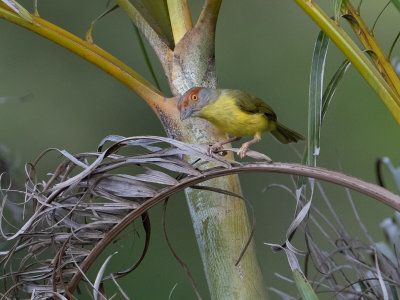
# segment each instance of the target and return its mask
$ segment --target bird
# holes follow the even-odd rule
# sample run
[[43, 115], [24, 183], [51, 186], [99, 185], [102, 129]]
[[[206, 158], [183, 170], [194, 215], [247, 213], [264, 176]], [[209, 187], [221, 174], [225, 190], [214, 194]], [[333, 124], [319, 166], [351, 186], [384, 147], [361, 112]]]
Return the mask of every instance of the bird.
[[253, 136], [253, 140], [243, 143], [238, 152], [239, 158], [244, 158], [248, 152], [249, 146], [261, 140], [261, 134], [270, 132], [278, 141], [284, 144], [301, 141], [305, 139], [302, 135], [278, 122], [276, 114], [271, 107], [262, 100], [250, 94], [240, 90], [228, 89], [219, 89], [199, 87], [194, 87], [178, 98], [177, 107], [180, 113], [181, 121], [191, 117], [199, 117], [207, 120], [220, 130], [228, 134], [230, 138], [224, 141], [215, 143], [209, 146], [208, 150], [210, 153], [222, 150], [224, 145], [228, 143], [240, 140], [243, 136]]

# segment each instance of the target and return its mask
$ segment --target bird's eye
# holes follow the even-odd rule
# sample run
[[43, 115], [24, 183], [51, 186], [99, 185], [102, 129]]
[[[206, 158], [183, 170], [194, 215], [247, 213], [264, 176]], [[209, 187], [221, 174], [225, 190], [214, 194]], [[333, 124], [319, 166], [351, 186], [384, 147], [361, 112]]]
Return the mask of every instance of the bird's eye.
[[198, 100], [198, 96], [195, 94], [194, 93], [191, 97], [191, 98], [193, 101], [197, 101]]

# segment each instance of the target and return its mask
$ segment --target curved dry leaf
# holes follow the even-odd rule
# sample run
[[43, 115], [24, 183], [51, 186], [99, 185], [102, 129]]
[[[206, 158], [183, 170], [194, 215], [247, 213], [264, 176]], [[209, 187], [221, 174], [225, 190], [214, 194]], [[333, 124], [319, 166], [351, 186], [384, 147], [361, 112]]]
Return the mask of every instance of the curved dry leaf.
[[[123, 220], [124, 216], [133, 210], [140, 208], [144, 200], [156, 196], [163, 188], [177, 186], [183, 178], [190, 176], [201, 176], [202, 172], [199, 167], [209, 165], [225, 168], [230, 168], [237, 163], [216, 155], [208, 155], [204, 146], [187, 144], [167, 138], [143, 136], [127, 138], [115, 135], [107, 137], [100, 142], [99, 149], [104, 148], [107, 143], [113, 143], [102, 152], [89, 152], [72, 155], [68, 151], [51, 148], [43, 152], [30, 167], [26, 169], [28, 179], [25, 186], [25, 202], [35, 202], [34, 210], [30, 218], [25, 221], [14, 234], [6, 233], [2, 223], [4, 219], [0, 211], [0, 232], [6, 240], [16, 240], [15, 246], [8, 251], [1, 252], [2, 257], [1, 264], [8, 264], [11, 256], [18, 253], [26, 254], [19, 267], [28, 271], [9, 273], [3, 278], [16, 277], [23, 290], [32, 292], [35, 288], [34, 281], [42, 281], [35, 286], [44, 291], [52, 291], [52, 275], [63, 281], [68, 283], [79, 269], [76, 265], [82, 263], [92, 252], [85, 248], [89, 245], [95, 245], [105, 237], [108, 231]], [[61, 161], [56, 170], [47, 174], [47, 179], [38, 179], [36, 173], [40, 161], [54, 151], [61, 153]], [[59, 268], [62, 272], [54, 271], [45, 254], [49, 247], [57, 249], [62, 257]], [[133, 174], [118, 174], [114, 172], [123, 167], [129, 167]], [[183, 160], [183, 156], [191, 157], [199, 163], [193, 165]], [[36, 267], [30, 262], [33, 258], [41, 263], [42, 267]], [[17, 284], [9, 293], [17, 292], [19, 288]], [[57, 292], [63, 292], [64, 286], [57, 286]], [[7, 195], [8, 189], [2, 189], [2, 193]], [[24, 242], [24, 238], [29, 238], [29, 243]], [[2, 201], [5, 206], [7, 197]]]
[[[100, 269], [97, 274], [94, 284], [93, 291], [93, 296], [95, 300], [99, 299], [98, 298], [98, 294], [101, 282], [106, 268], [108, 264], [112, 257], [113, 256], [119, 252], [114, 252], [113, 254], [109, 255], [102, 265]], [[103, 299], [103, 297], [100, 298]]]
[[[1, 251], [0, 264], [5, 274], [0, 276], [8, 290], [7, 297], [12, 297], [27, 291], [31, 293], [36, 289], [64, 294], [64, 290], [69, 284], [73, 291], [76, 284], [90, 265], [89, 261], [94, 260], [119, 232], [154, 205], [187, 187], [195, 185], [208, 179], [252, 169], [259, 171], [261, 167], [271, 171], [300, 175], [315, 174], [317, 169], [299, 165], [263, 162], [241, 164], [217, 155], [207, 155], [204, 146], [188, 144], [166, 138], [145, 136], [126, 138], [118, 136], [109, 136], [100, 143], [100, 150], [108, 141], [113, 143], [102, 152], [89, 152], [72, 155], [64, 150], [53, 149], [43, 152], [30, 168], [26, 167], [27, 177], [22, 202], [31, 205], [33, 212], [14, 234], [8, 234], [4, 226], [3, 209], [0, 213], [0, 231], [4, 238], [13, 242], [8, 251]], [[399, 197], [381, 188], [356, 179], [343, 174], [336, 173], [332, 178], [339, 178], [349, 186], [366, 193], [395, 207]], [[35, 171], [39, 169], [39, 162], [54, 150], [61, 154], [60, 163], [55, 170], [41, 179]], [[308, 211], [310, 202], [298, 214], [290, 229], [297, 228]], [[389, 269], [393, 270], [389, 260], [379, 253], [378, 257], [382, 272]], [[15, 270], [7, 271], [15, 255], [21, 257]], [[287, 241], [285, 250], [294, 255], [296, 249]], [[318, 261], [328, 260], [325, 253], [320, 252]], [[49, 248], [54, 252], [55, 258], [51, 261], [48, 256]], [[183, 160], [184, 155], [196, 164], [191, 164]], [[6, 196], [9, 191], [5, 188], [0, 191]], [[350, 252], [346, 252], [349, 262], [352, 258]], [[318, 169], [323, 175], [329, 170]], [[122, 167], [125, 172], [129, 169], [130, 174], [122, 174]], [[256, 152], [254, 157], [264, 157]], [[216, 192], [226, 192], [215, 188]], [[311, 240], [308, 244], [315, 248]], [[351, 186], [349, 181], [357, 183]], [[303, 171], [308, 168], [309, 174]], [[300, 173], [292, 173], [295, 169]], [[364, 263], [360, 268], [366, 268]]]
[[[132, 146], [140, 146], [146, 149], [147, 150], [154, 152], [162, 149], [163, 148], [157, 147], [155, 147], [149, 146], [156, 143], [159, 141], [153, 140], [149, 140], [139, 139], [137, 140], [128, 140], [124, 142], [124, 144]], [[110, 135], [106, 137], [99, 143], [98, 147], [98, 151], [101, 151], [105, 143], [110, 142], [118, 143], [122, 141], [122, 140], [126, 140], [126, 138], [122, 136], [116, 135]]]
[[146, 172], [145, 173], [132, 176], [131, 175], [132, 179], [135, 179], [141, 181], [156, 183], [166, 185], [174, 185], [178, 183], [176, 179], [169, 175], [163, 172], [155, 170], [153, 170], [147, 167], [144, 168], [146, 168]]
[[103, 190], [103, 191], [110, 192], [117, 196], [126, 198], [130, 198], [139, 197], [146, 198], [155, 196], [158, 193], [156, 188], [137, 180], [133, 179], [132, 176], [124, 174], [119, 174], [115, 175], [110, 175], [102, 178], [88, 183], [95, 186], [93, 188], [95, 192]]

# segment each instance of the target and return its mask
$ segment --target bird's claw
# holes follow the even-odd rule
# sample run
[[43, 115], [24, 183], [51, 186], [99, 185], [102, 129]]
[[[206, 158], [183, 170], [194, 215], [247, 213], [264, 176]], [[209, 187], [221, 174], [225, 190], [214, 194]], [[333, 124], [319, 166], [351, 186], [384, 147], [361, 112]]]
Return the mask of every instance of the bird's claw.
[[221, 143], [219, 142], [215, 142], [217, 143], [211, 144], [209, 145], [207, 150], [209, 154], [216, 152], [223, 149], [223, 147]]
[[245, 144], [243, 144], [239, 150], [237, 154], [238, 154], [240, 158], [244, 158], [246, 156], [249, 146]]
[[215, 142], [217, 143], [211, 144], [209, 145], [207, 149], [208, 154], [210, 154], [220, 152], [219, 154], [222, 156], [228, 155], [226, 151], [220, 151], [224, 149], [223, 146], [223, 144], [219, 142]]

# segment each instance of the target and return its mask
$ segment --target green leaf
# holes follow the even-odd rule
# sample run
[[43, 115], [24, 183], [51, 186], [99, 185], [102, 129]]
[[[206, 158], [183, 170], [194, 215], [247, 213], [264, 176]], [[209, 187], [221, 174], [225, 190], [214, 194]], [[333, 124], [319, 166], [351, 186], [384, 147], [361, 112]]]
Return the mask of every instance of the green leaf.
[[[337, 87], [343, 76], [347, 70], [350, 65], [350, 61], [346, 59], [339, 67], [333, 76], [325, 90], [322, 97], [321, 120], [319, 126], [319, 131], [328, 108], [333, 97]], [[328, 41], [326, 40], [323, 42], [327, 45], [322, 45], [322, 41], [323, 35], [321, 31], [318, 37], [316, 45], [313, 56], [313, 60], [312, 73], [314, 68], [315, 72], [317, 68], [314, 64], [317, 60], [317, 57], [314, 61], [314, 57], [316, 57], [316, 51], [321, 51], [321, 46], [325, 47], [325, 54], [322, 52], [320, 52], [321, 59], [323, 56], [323, 64], [318, 77], [315, 75], [319, 74], [312, 74], [312, 76], [310, 79], [310, 94], [309, 105], [312, 106], [311, 103], [312, 99], [317, 101], [317, 94], [320, 94], [320, 90], [317, 91], [317, 87], [316, 83], [312, 84], [311, 78], [322, 81], [318, 87], [322, 89], [323, 82], [322, 82], [324, 70], [323, 69], [325, 62]], [[307, 144], [304, 151], [301, 163], [304, 164], [309, 164], [308, 144]], [[306, 181], [305, 177], [301, 176], [298, 181], [297, 186], [297, 190], [304, 186]], [[316, 89], [312, 93], [311, 89], [312, 85]], [[309, 114], [309, 123], [312, 116]], [[311, 99], [311, 93], [315, 97]], [[320, 45], [317, 48], [317, 43]]]
[[319, 154], [320, 148], [320, 135], [322, 104], [323, 81], [326, 57], [329, 41], [328, 36], [321, 30], [316, 41], [312, 60], [311, 69], [309, 89], [309, 100], [308, 123], [308, 141], [307, 145], [308, 149], [307, 165], [316, 166], [316, 158]]
[[296, 285], [297, 288], [303, 300], [318, 300], [318, 298], [311, 286], [303, 274], [301, 274], [297, 269], [293, 271], [293, 275]]
[[168, 11], [167, 0], [128, 0], [136, 9], [140, 14], [149, 24], [156, 33], [160, 36], [164, 38], [170, 48], [173, 49], [174, 41]]
[[391, 0], [392, 4], [399, 10], [400, 13], [400, 0]]
[[[317, 38], [314, 49], [311, 68], [309, 87], [309, 103], [308, 126], [308, 141], [305, 147], [301, 163], [313, 166], [316, 166], [316, 157], [319, 153], [320, 128], [322, 121], [322, 111], [323, 95], [322, 97], [323, 83], [324, 69], [329, 40], [326, 34], [322, 31], [320, 31]], [[306, 177], [300, 176], [297, 183], [297, 189], [299, 192], [306, 182]], [[309, 149], [313, 149], [313, 151], [309, 151]], [[334, 90], [333, 91], [331, 97], [333, 96]], [[330, 83], [331, 86], [332, 79]], [[326, 91], [324, 95], [328, 92]]]
[[344, 0], [334, 0], [334, 19], [337, 21], [340, 17], [341, 12], [341, 8], [343, 1]]
[[350, 61], [346, 59], [339, 67], [332, 78], [325, 90], [323, 96], [322, 102], [321, 123], [324, 118], [324, 117], [332, 99], [338, 85], [344, 74], [347, 70], [350, 65]]
[[14, 0], [0, 0], [2, 2], [19, 15], [25, 20], [31, 23], [33, 23], [32, 15], [22, 6], [16, 1]]
[[389, 1], [383, 8], [377, 16], [370, 30], [373, 33], [375, 29], [375, 25], [376, 26], [378, 21], [382, 15], [383, 13], [390, 4], [391, 2]]

